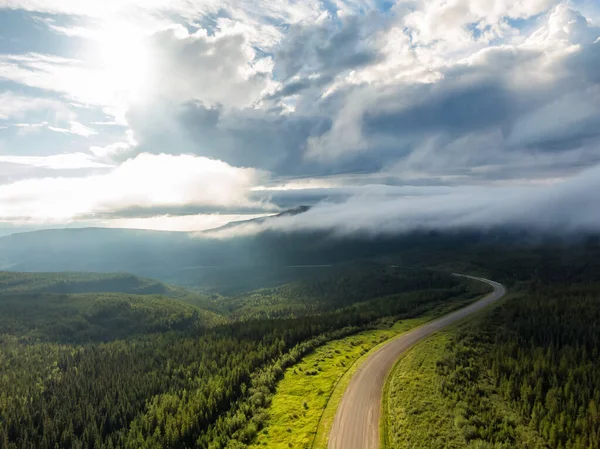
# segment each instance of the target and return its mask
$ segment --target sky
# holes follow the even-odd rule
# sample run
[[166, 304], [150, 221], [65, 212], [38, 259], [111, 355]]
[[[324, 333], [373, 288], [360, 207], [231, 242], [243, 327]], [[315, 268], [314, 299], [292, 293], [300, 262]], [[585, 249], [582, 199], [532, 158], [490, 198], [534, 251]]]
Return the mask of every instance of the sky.
[[299, 205], [316, 205], [309, 213], [284, 219], [279, 226], [396, 232], [414, 227], [521, 225], [577, 230], [600, 228], [600, 97], [600, 3], [595, 0], [217, 0], [107, 0], [100, 2], [73, 0], [0, 0], [0, 234], [43, 228], [97, 226], [191, 231], [213, 228], [230, 221], [271, 215]]

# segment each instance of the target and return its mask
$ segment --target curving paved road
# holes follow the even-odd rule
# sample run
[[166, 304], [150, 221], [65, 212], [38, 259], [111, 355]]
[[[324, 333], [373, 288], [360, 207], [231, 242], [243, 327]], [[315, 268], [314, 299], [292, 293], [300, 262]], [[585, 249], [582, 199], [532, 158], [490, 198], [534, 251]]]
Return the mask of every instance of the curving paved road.
[[400, 355], [413, 345], [445, 327], [485, 307], [504, 296], [506, 291], [503, 285], [487, 279], [457, 274], [455, 275], [477, 280], [490, 284], [495, 290], [475, 303], [444, 316], [398, 337], [378, 350], [364, 362], [354, 375], [338, 407], [329, 439], [328, 449], [378, 449], [380, 441], [379, 436], [379, 424], [383, 390], [387, 375]]

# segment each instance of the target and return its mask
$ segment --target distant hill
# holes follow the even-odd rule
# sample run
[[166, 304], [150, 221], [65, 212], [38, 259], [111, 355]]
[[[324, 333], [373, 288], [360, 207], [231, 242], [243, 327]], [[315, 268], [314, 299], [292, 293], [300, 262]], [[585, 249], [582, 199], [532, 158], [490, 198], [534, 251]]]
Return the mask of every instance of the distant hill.
[[200, 292], [188, 290], [182, 287], [166, 284], [149, 278], [141, 277], [128, 273], [68, 272], [18, 272], [0, 271], [0, 294], [34, 294], [38, 293], [49, 294], [113, 293], [141, 295], [161, 295], [187, 303], [209, 312], [223, 315], [224, 311], [211, 296]]
[[15, 234], [0, 238], [0, 269], [15, 271], [103, 271], [107, 272], [126, 271], [133, 259], [139, 265], [151, 264], [153, 258], [164, 252], [165, 247], [175, 248], [184, 247], [189, 241], [189, 236], [183, 233], [122, 229], [94, 228], [47, 230]]
[[112, 292], [136, 294], [181, 295], [181, 290], [151, 279], [138, 277], [128, 273], [110, 273], [106, 274], [69, 272], [59, 273], [28, 273], [0, 272], [0, 294], [7, 293], [62, 293], [69, 294], [103, 292]]
[[[168, 274], [196, 267], [220, 267], [270, 265], [274, 263], [269, 256], [271, 245], [260, 237], [244, 237], [227, 240], [211, 238], [206, 233], [153, 231], [147, 230], [102, 228], [79, 228], [45, 230], [14, 234], [0, 238], [0, 270], [44, 272], [72, 271], [81, 272], [127, 272], [169, 281], [174, 277]], [[266, 220], [275, 220], [279, 217], [305, 212], [309, 207], [301, 207], [270, 217], [242, 222], [233, 222], [218, 229], [232, 228], [250, 222], [262, 222]]]
[[[483, 275], [497, 269], [511, 272], [511, 277], [524, 277], [515, 273], [534, 259], [542, 263], [550, 263], [562, 246], [574, 248], [570, 240], [567, 245], [560, 237], [535, 235], [522, 230], [494, 229], [483, 231], [466, 230], [449, 232], [419, 231], [397, 235], [378, 235], [366, 234], [340, 235], [332, 231], [279, 232], [268, 230], [255, 234], [216, 238], [209, 233], [164, 232], [127, 229], [87, 228], [40, 231], [17, 234], [0, 238], [0, 270], [24, 272], [82, 272], [106, 273], [125, 272], [171, 284], [227, 295], [233, 295], [260, 288], [276, 286], [302, 278], [311, 278], [324, 270], [324, 266], [363, 260], [376, 260], [403, 266], [437, 266], [449, 271], [474, 270]], [[161, 285], [142, 283], [129, 287], [172, 296], [168, 291], [161, 291]], [[582, 235], [578, 244], [597, 241]], [[212, 305], [198, 297], [198, 305], [203, 308]], [[76, 288], [71, 284], [52, 287], [57, 289]], [[301, 208], [284, 214], [302, 213], [307, 209]], [[245, 223], [236, 222], [226, 225], [231, 228]], [[86, 288], [90, 288], [95, 281], [89, 280]], [[131, 281], [119, 279], [122, 286]]]
[[172, 330], [191, 330], [223, 323], [227, 320], [217, 313], [219, 306], [207, 297], [149, 279], [141, 278], [128, 274], [66, 273], [30, 273], [0, 272], [0, 332], [27, 338], [68, 342], [105, 341], [148, 333], [161, 332]]
[[[298, 276], [308, 276], [315, 270], [320, 271], [323, 265], [335, 264], [382, 255], [417, 244], [417, 239], [375, 239], [371, 237], [342, 238], [327, 232], [307, 232], [285, 233], [266, 231], [259, 234], [226, 238], [213, 238], [209, 235], [194, 233], [161, 232], [125, 229], [87, 228], [41, 231], [12, 235], [0, 239], [0, 270], [25, 272], [127, 272], [173, 284], [198, 287], [230, 294], [238, 291], [251, 290], [293, 280]], [[147, 285], [143, 288], [159, 288]]]
[[246, 220], [233, 221], [219, 227], [206, 230], [201, 232], [204, 234], [209, 234], [214, 233], [225, 230], [232, 229], [245, 225], [254, 224], [260, 224], [267, 223], [281, 217], [292, 216], [298, 215], [307, 211], [310, 210], [311, 206], [302, 205], [292, 209], [287, 210], [278, 214], [274, 215]]

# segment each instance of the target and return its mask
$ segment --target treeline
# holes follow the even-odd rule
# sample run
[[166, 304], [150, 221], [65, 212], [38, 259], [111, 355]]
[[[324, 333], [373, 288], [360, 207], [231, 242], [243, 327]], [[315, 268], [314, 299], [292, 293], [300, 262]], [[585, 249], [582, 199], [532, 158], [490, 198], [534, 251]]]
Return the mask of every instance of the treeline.
[[499, 243], [490, 243], [475, 245], [468, 245], [461, 251], [453, 252], [440, 252], [439, 259], [449, 261], [455, 268], [458, 263], [464, 266], [467, 272], [479, 272], [492, 277], [499, 282], [518, 288], [529, 287], [535, 284], [550, 285], [557, 285], [595, 283], [600, 281], [600, 238], [589, 238], [579, 241], [543, 240], [539, 242], [533, 242], [516, 240]]
[[[531, 290], [497, 308], [484, 320], [475, 326], [461, 332], [449, 349], [449, 356], [438, 363], [438, 370], [443, 379], [441, 386], [443, 393], [457, 405], [457, 422], [467, 442], [480, 444], [476, 447], [507, 447], [573, 449], [600, 448], [600, 283], [543, 286], [536, 282]], [[502, 397], [517, 418], [507, 415], [493, 398]], [[517, 428], [524, 424], [534, 435], [527, 438]]]
[[[4, 324], [0, 360], [0, 447], [12, 448], [176, 448], [233, 449], [248, 443], [261, 428], [272, 393], [285, 368], [319, 344], [366, 327], [383, 317], [408, 318], [438, 307], [459, 307], [480, 292], [456, 281], [440, 278], [439, 283], [429, 284], [434, 288], [393, 295], [318, 314], [284, 319], [245, 320], [210, 328], [197, 328], [139, 335], [103, 343], [73, 343], [41, 342], [29, 337], [8, 335]], [[102, 308], [106, 314], [109, 318], [115, 311]]]
[[325, 267], [324, 272], [309, 279], [304, 279], [275, 287], [263, 289], [222, 299], [222, 306], [231, 311], [232, 317], [247, 319], [282, 318], [329, 311], [345, 307], [353, 304], [401, 292], [436, 289], [449, 289], [461, 285], [461, 281], [446, 274], [428, 270], [401, 269], [387, 265], [371, 263], [362, 263], [341, 268]]

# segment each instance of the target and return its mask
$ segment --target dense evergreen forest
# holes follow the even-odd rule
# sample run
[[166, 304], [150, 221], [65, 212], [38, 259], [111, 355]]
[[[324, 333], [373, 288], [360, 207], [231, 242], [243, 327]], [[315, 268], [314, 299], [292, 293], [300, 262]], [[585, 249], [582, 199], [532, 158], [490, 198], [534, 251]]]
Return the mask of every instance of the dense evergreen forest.
[[[516, 279], [529, 281], [520, 287], [521, 295], [495, 309], [478, 325], [461, 335], [456, 346], [457, 366], [490, 375], [493, 381], [493, 390], [506, 400], [526, 425], [540, 436], [548, 447], [560, 449], [600, 448], [600, 414], [597, 409], [600, 399], [600, 264], [597, 241], [591, 241], [571, 252], [561, 252], [551, 247], [539, 251], [533, 257], [537, 262], [527, 271], [527, 255], [521, 257], [522, 263], [516, 267], [504, 269]], [[505, 431], [497, 431], [497, 427], [491, 425], [487, 432], [492, 441], [504, 442], [507, 447], [515, 447], [509, 425]], [[468, 384], [455, 378], [449, 385]], [[472, 350], [481, 355], [472, 359]]]
[[[172, 295], [172, 287], [125, 275], [44, 275], [0, 273], [0, 443], [5, 448], [236, 448], [250, 442], [266, 418], [266, 407], [284, 368], [329, 339], [342, 337], [382, 321], [413, 317], [437, 307], [458, 307], [483, 293], [479, 284], [468, 285], [449, 275], [430, 271], [392, 269], [376, 263], [306, 281], [242, 295], [230, 299], [205, 297], [212, 310], [226, 310], [221, 314], [198, 308], [182, 290]], [[129, 289], [130, 293], [114, 293], [115, 288]], [[83, 293], [87, 287], [96, 293]]]
[[[587, 449], [600, 447], [600, 415], [598, 407], [600, 397], [600, 285], [593, 283], [568, 285], [538, 286], [516, 297], [490, 312], [484, 319], [460, 331], [447, 349], [448, 355], [438, 362], [442, 393], [456, 406], [459, 427], [467, 443], [476, 442], [479, 447]], [[501, 397], [519, 419], [508, 418], [495, 403]], [[536, 438], [525, 439], [517, 429], [517, 424], [523, 424], [533, 431]]]
[[[411, 404], [402, 402], [399, 392], [391, 401], [391, 412], [404, 417], [428, 403], [436, 403], [438, 413], [422, 414], [420, 420], [428, 423], [416, 430], [394, 426], [389, 449], [407, 447], [408, 441], [432, 441], [442, 436], [450, 448], [594, 449], [600, 447], [600, 272], [597, 243], [574, 247], [570, 252], [555, 246], [537, 248], [533, 251], [510, 251], [506, 248], [479, 260], [479, 269], [510, 286], [513, 293], [477, 319], [448, 332], [449, 336], [431, 340], [431, 347], [424, 345], [419, 350], [433, 352], [438, 341], [449, 338], [447, 346], [438, 354], [433, 375], [419, 364], [398, 372], [392, 382], [395, 389], [402, 388], [400, 376], [406, 379], [421, 378], [435, 389], [426, 393], [416, 393]], [[437, 431], [435, 423], [439, 416], [445, 416], [443, 433]], [[388, 416], [388, 422], [393, 423], [395, 416]]]

